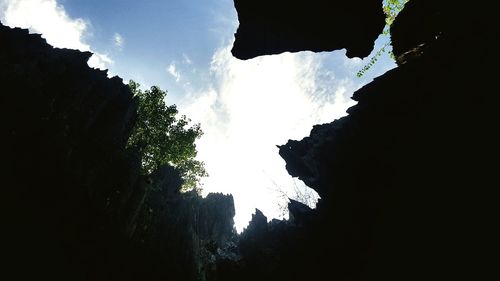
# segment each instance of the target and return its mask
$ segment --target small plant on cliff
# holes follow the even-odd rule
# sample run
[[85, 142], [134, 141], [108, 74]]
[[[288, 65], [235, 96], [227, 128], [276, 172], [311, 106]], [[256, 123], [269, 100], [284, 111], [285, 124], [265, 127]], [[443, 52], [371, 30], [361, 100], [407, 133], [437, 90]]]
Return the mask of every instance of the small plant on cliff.
[[[383, 11], [386, 16], [385, 21], [386, 24], [383, 30], [382, 34], [386, 35], [390, 35], [390, 27], [399, 13], [404, 7], [409, 0], [383, 0]], [[387, 49], [390, 48], [391, 43], [390, 41], [383, 45], [370, 59], [370, 60], [357, 74], [358, 77], [362, 77], [365, 73], [367, 71], [376, 63], [381, 55], [386, 52]], [[389, 50], [389, 54], [394, 60], [394, 54]]]
[[284, 217], [289, 213], [288, 207], [289, 199], [295, 200], [308, 206], [311, 208], [315, 208], [317, 201], [318, 203], [319, 196], [314, 190], [308, 187], [303, 184], [297, 184], [298, 180], [294, 179], [293, 186], [292, 185], [293, 190], [288, 189], [287, 191], [282, 187], [279, 186], [273, 181], [274, 188], [270, 188], [270, 190], [276, 193], [279, 199], [278, 202], [279, 216]]
[[197, 153], [195, 140], [201, 137], [203, 133], [198, 123], [188, 127], [190, 121], [185, 115], [177, 116], [178, 112], [176, 105], [167, 106], [165, 103], [166, 92], [156, 86], [152, 86], [149, 90], [142, 91], [139, 84], [131, 80], [128, 85], [139, 101], [138, 110], [138, 117], [131, 136], [128, 141], [127, 147], [138, 150], [142, 158], [142, 170], [143, 174], [149, 174], [163, 164], [169, 164], [175, 167], [180, 171], [181, 175], [184, 180], [183, 191], [187, 191], [193, 189], [200, 190], [199, 182], [202, 177], [208, 176], [204, 167], [204, 163], [195, 159]]

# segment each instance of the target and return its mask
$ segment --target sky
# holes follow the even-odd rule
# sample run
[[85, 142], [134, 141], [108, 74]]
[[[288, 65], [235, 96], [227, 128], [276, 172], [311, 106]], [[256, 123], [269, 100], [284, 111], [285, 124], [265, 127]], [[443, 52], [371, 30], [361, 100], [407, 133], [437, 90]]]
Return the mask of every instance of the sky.
[[[371, 70], [359, 79], [356, 74], [370, 59], [346, 59], [345, 50], [318, 53], [304, 52], [266, 56], [244, 61], [232, 57], [230, 51], [238, 24], [237, 16], [232, 0], [26, 0], [0, 0], [0, 21], [8, 26], [28, 28], [33, 33], [40, 33], [54, 47], [78, 49], [95, 53], [88, 62], [90, 67], [108, 69], [108, 76], [118, 75], [126, 81], [133, 79], [145, 88], [155, 85], [168, 91], [166, 104], [178, 104], [178, 109], [195, 123], [200, 123], [204, 134], [197, 142], [198, 159], [204, 161], [209, 177], [203, 180], [203, 193], [218, 192], [233, 194], [236, 209], [235, 224], [238, 231], [244, 229], [257, 207], [270, 219], [287, 217], [282, 208], [288, 203], [286, 197], [308, 194], [317, 200], [317, 195], [300, 181], [289, 176], [275, 146], [285, 144], [289, 138], [299, 140], [308, 135], [313, 125], [330, 122], [344, 115], [347, 108], [355, 104], [350, 98], [354, 91], [396, 65], [387, 55], [383, 55]], [[382, 36], [376, 41], [375, 52], [388, 41], [387, 37]], [[315, 202], [307, 202], [313, 207]]]

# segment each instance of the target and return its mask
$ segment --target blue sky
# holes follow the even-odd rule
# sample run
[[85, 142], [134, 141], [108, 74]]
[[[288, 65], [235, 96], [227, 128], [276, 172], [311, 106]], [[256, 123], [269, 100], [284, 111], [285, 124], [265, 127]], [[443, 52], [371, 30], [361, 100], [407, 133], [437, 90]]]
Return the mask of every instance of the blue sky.
[[[257, 207], [269, 218], [282, 217], [286, 198], [309, 192], [305, 185], [287, 175], [284, 161], [279, 157], [276, 145], [284, 144], [289, 139], [300, 139], [308, 135], [314, 124], [330, 122], [344, 115], [346, 109], [355, 103], [349, 98], [355, 90], [396, 65], [385, 54], [363, 78], [357, 78], [355, 73], [366, 64], [368, 59], [346, 59], [344, 50], [319, 53], [304, 52], [261, 57], [246, 61], [237, 60], [229, 53], [238, 23], [232, 0], [41, 0], [0, 0], [0, 20], [7, 25], [29, 28], [31, 32], [41, 33], [53, 46], [89, 50], [95, 54], [89, 61], [89, 66], [109, 70], [109, 74], [135, 80], [145, 87], [156, 85], [168, 91], [167, 104], [176, 103], [180, 110], [194, 121], [200, 123], [205, 134], [197, 143], [199, 159], [205, 162], [210, 177], [204, 180], [204, 192], [232, 193], [235, 199], [236, 211], [235, 223], [239, 231], [245, 226]], [[389, 39], [382, 36], [376, 43], [375, 51]]]
[[[233, 8], [231, 0], [201, 0], [196, 1], [176, 0], [163, 1], [83, 0], [64, 0], [60, 2], [64, 7], [69, 16], [73, 18], [83, 18], [89, 22], [89, 30], [92, 35], [87, 38], [87, 42], [96, 49], [113, 55], [114, 63], [112, 67], [112, 72], [121, 76], [138, 80], [148, 85], [155, 84], [169, 91], [171, 97], [175, 103], [183, 92], [183, 87], [202, 87], [209, 78], [205, 76], [213, 54], [222, 45], [232, 39], [232, 33], [235, 27], [236, 12]], [[165, 75], [165, 71], [171, 65], [175, 66], [176, 73], [184, 73], [188, 76], [197, 76], [193, 79], [183, 79], [183, 74], [178, 82], [173, 75]], [[117, 33], [123, 40], [122, 46], [117, 48], [114, 39]]]

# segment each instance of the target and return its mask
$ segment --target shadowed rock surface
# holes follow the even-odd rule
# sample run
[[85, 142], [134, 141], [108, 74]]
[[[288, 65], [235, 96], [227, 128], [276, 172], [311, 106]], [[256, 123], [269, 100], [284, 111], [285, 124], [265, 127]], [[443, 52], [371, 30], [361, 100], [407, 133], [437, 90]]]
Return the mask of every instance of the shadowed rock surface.
[[[469, 4], [443, 1], [410, 1], [391, 27], [394, 51], [399, 67], [388, 72], [356, 92], [352, 98], [359, 103], [348, 110], [349, 115], [329, 124], [314, 126], [309, 136], [300, 141], [291, 140], [280, 148], [280, 154], [287, 163], [287, 170], [319, 193], [321, 199], [314, 211], [303, 212], [305, 219], [280, 223], [270, 222], [267, 227], [249, 227], [241, 242], [249, 251], [242, 251], [243, 273], [227, 270], [231, 275], [223, 280], [423, 280], [482, 279], [493, 273], [494, 267], [488, 253], [496, 235], [491, 222], [497, 220], [492, 187], [499, 184], [492, 164], [498, 156], [498, 138], [493, 128], [498, 127], [498, 98], [493, 89], [498, 58], [499, 31], [494, 27], [495, 17], [492, 11], [472, 12]], [[274, 46], [267, 47], [257, 40], [248, 44], [249, 48], [257, 45], [257, 53], [274, 52]], [[253, 24], [242, 16], [240, 25]], [[296, 45], [290, 43], [288, 51], [296, 51]], [[355, 2], [362, 10], [365, 3]], [[337, 27], [331, 27], [333, 39]], [[291, 211], [301, 210], [291, 204]]]
[[239, 25], [235, 38], [232, 53], [238, 59], [248, 59], [263, 55], [268, 55], [307, 50], [316, 52], [337, 50], [347, 48], [347, 57], [364, 57], [370, 54], [373, 48], [375, 40], [382, 31], [385, 24], [385, 17], [382, 10], [382, 4], [380, 0], [366, 0], [361, 3], [357, 1], [305, 0], [235, 0], [234, 4], [238, 13]]
[[140, 175], [141, 159], [133, 152], [124, 148], [136, 118], [137, 101], [119, 77], [108, 78], [106, 72], [89, 68], [87, 62], [92, 53], [51, 47], [40, 36], [19, 28], [13, 29], [0, 25], [0, 82], [2, 86], [2, 106], [0, 122], [2, 130], [2, 212], [5, 217], [2, 232], [6, 246], [1, 249], [5, 258], [2, 276], [10, 276], [17, 280], [203, 280], [215, 270], [217, 252], [234, 239], [233, 219], [234, 205], [232, 195], [210, 194], [204, 199], [194, 193], [179, 193], [182, 181], [174, 167], [164, 166], [150, 176]]

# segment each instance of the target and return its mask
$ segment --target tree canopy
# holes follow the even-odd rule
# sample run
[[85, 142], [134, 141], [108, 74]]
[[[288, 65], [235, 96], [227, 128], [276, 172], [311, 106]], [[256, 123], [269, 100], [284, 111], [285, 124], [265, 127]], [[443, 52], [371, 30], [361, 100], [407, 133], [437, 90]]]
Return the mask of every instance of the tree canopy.
[[195, 142], [203, 133], [198, 123], [188, 127], [191, 120], [184, 115], [178, 116], [178, 111], [176, 105], [167, 106], [165, 103], [166, 92], [156, 86], [152, 86], [149, 90], [142, 91], [139, 84], [130, 80], [128, 86], [139, 101], [138, 110], [138, 117], [131, 136], [128, 141], [128, 147], [135, 149], [140, 153], [142, 160], [142, 170], [143, 174], [149, 174], [155, 170], [161, 165], [165, 164], [169, 164], [175, 167], [179, 170], [184, 181], [182, 189], [184, 191], [195, 189], [198, 191], [201, 189], [200, 180], [203, 177], [208, 176], [204, 167], [204, 163], [195, 159], [197, 152]]

